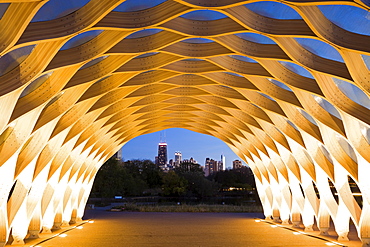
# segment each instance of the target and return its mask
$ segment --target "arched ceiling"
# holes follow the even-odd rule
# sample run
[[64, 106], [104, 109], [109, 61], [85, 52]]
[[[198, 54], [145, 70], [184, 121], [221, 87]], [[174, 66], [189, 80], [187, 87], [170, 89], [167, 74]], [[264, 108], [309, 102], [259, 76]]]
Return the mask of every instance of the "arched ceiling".
[[[353, 177], [357, 177], [357, 171], [347, 160], [353, 160], [336, 140], [343, 138], [345, 143], [349, 143], [369, 162], [369, 142], [370, 44], [369, 3], [365, 1], [241, 1], [233, 0], [211, 1], [174, 0], [144, 1], [103, 0], [65, 1], [14, 0], [0, 2], [2, 34], [0, 38], [0, 125], [2, 156], [0, 166], [18, 151], [22, 157], [19, 172], [36, 157], [39, 170], [50, 160], [55, 161], [60, 154], [78, 155], [87, 150], [85, 156], [102, 161], [108, 158], [129, 140], [137, 136], [168, 128], [179, 127], [214, 136], [224, 141], [243, 159], [251, 165], [258, 177], [267, 176], [270, 168], [278, 169], [287, 177], [286, 167], [277, 164], [269, 165], [263, 162], [289, 154], [298, 155], [294, 158], [300, 160], [299, 152], [315, 158], [328, 174], [332, 174], [332, 165], [319, 150], [321, 146], [341, 161]], [[301, 159], [312, 176], [312, 158]]]
[[[328, 229], [331, 217], [340, 239], [346, 239], [350, 218], [367, 247], [370, 241], [370, 186], [368, 177], [370, 164], [370, 0], [317, 1], [301, 0], [282, 1], [190, 0], [0, 0], [0, 246], [4, 246], [11, 234], [15, 244], [22, 243], [27, 234], [27, 225], [30, 233], [38, 235], [41, 229], [46, 232], [82, 218], [94, 177], [101, 165], [123, 145], [136, 136], [173, 127], [179, 127], [214, 136], [222, 140], [252, 168], [265, 215], [300, 225], [301, 216], [306, 229], [312, 229], [315, 217], [320, 229]], [[361, 192], [361, 209], [350, 189], [355, 185]]]

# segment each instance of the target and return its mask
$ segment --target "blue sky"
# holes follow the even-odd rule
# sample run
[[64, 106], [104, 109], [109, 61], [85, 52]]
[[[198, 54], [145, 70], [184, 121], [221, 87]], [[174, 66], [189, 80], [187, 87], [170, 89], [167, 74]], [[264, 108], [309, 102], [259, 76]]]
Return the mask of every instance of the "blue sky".
[[[197, 133], [189, 130], [178, 128], [171, 128], [161, 132], [166, 134], [166, 141], [168, 145], [168, 159], [174, 159], [174, 151], [181, 151], [183, 159], [190, 159], [192, 156], [199, 164], [204, 166], [205, 159], [208, 157], [219, 161], [221, 154], [224, 154], [226, 158], [226, 167], [232, 167], [232, 161], [236, 159], [240, 159], [224, 142], [219, 139], [212, 136]], [[130, 141], [124, 146], [122, 148], [122, 155], [124, 160], [139, 159], [147, 159], [154, 160], [154, 158], [157, 154], [158, 146], [160, 139], [160, 132], [154, 132], [154, 133], [143, 135], [135, 138]]]

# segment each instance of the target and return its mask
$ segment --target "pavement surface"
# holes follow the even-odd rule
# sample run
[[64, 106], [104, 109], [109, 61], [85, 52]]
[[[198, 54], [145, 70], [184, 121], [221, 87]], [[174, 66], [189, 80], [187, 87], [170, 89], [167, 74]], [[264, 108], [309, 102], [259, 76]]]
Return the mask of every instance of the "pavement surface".
[[90, 223], [86, 221], [58, 231], [49, 236], [43, 235], [39, 239], [28, 241], [26, 246], [41, 247], [139, 247], [260, 247], [274, 247], [287, 246], [291, 247], [344, 246], [358, 247], [362, 244], [358, 239], [334, 244], [335, 236], [323, 238], [319, 236], [317, 231], [305, 234], [298, 229], [287, 227], [267, 221], [262, 220], [263, 214], [241, 213], [163, 213], [141, 212], [111, 212], [103, 210], [95, 209], [86, 211], [85, 219], [90, 219]]

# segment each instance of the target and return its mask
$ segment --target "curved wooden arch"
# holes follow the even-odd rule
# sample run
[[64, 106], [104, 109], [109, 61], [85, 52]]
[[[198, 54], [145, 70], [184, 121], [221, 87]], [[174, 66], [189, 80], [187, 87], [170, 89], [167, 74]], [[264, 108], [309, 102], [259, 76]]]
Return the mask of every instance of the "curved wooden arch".
[[[0, 247], [12, 236], [14, 243], [22, 243], [27, 234], [27, 230], [37, 234], [81, 219], [95, 175], [104, 162], [131, 139], [141, 135], [174, 127], [182, 128], [217, 137], [226, 143], [253, 170], [266, 217], [280, 218], [283, 222], [291, 221], [295, 224], [301, 220], [307, 229], [311, 229], [316, 219], [319, 228], [324, 234], [332, 218], [340, 238], [345, 240], [350, 217], [365, 245], [370, 242], [369, 224], [370, 188], [366, 174], [370, 174], [370, 121], [369, 102], [363, 96], [361, 104], [348, 92], [337, 86], [336, 80], [342, 80], [370, 95], [370, 69], [363, 56], [369, 56], [369, 36], [348, 31], [330, 21], [319, 9], [318, 5], [346, 5], [369, 11], [369, 7], [361, 1], [287, 1], [281, 2], [297, 12], [302, 19], [276, 19], [254, 12], [244, 5], [261, 1], [222, 0], [218, 1], [168, 0], [156, 6], [138, 11], [122, 12], [113, 11], [124, 0], [93, 0], [70, 14], [49, 21], [31, 22], [35, 15], [46, 2], [37, 0], [0, 1], [10, 3], [0, 21], [3, 32], [0, 38], [0, 64], [3, 72], [0, 77], [0, 182], [5, 185], [0, 187]], [[310, 51], [293, 38], [309, 38], [329, 44], [342, 56], [343, 62], [333, 61]], [[223, 14], [225, 18], [210, 20], [188, 20], [185, 14], [199, 10], [212, 10]], [[350, 191], [348, 176], [357, 184], [363, 194], [364, 211], [356, 204]], [[266, 44], [255, 39], [248, 40], [248, 34], [260, 34], [271, 41]], [[90, 31], [97, 35], [85, 41], [74, 42]], [[338, 192], [340, 200], [336, 203], [329, 186], [334, 186]], [[22, 225], [18, 224], [20, 215], [27, 215]], [[29, 55], [16, 51], [25, 47]]]

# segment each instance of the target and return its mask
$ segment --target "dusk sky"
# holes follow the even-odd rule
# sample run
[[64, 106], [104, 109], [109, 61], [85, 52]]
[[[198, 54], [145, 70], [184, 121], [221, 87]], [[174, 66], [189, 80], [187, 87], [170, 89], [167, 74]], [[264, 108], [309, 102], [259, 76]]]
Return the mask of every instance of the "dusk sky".
[[[174, 155], [175, 151], [181, 151], [183, 159], [190, 159], [192, 156], [200, 165], [204, 166], [205, 160], [208, 157], [219, 161], [221, 154], [224, 154], [226, 158], [226, 167], [232, 167], [232, 161], [236, 159], [240, 159], [224, 142], [217, 138], [207, 135], [194, 132], [186, 129], [176, 128], [172, 128], [161, 132], [166, 134], [166, 141], [168, 145], [168, 159], [174, 159]], [[154, 133], [143, 135], [135, 138], [130, 141], [124, 146], [122, 148], [122, 155], [124, 160], [139, 159], [149, 159], [154, 161], [154, 159], [158, 151], [158, 144], [161, 136], [160, 132], [154, 132]]]

